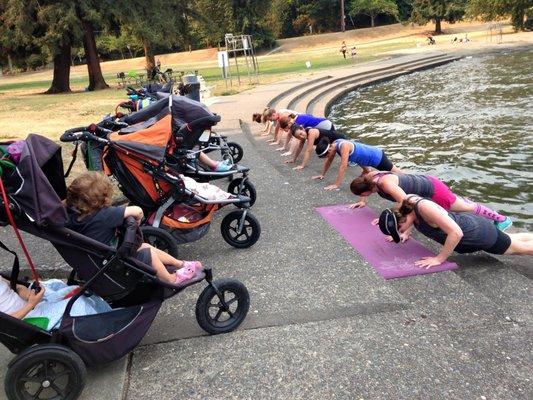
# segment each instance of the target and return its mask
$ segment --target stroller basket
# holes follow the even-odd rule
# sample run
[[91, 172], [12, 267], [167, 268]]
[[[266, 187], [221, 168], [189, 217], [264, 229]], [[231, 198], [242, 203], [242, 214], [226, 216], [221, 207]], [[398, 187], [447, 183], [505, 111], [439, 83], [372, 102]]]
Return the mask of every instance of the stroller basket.
[[66, 340], [71, 348], [89, 365], [95, 365], [107, 363], [121, 358], [133, 349], [142, 339], [149, 328], [161, 305], [161, 301], [156, 301], [145, 304], [118, 309], [104, 313], [78, 317], [64, 316], [59, 331]]

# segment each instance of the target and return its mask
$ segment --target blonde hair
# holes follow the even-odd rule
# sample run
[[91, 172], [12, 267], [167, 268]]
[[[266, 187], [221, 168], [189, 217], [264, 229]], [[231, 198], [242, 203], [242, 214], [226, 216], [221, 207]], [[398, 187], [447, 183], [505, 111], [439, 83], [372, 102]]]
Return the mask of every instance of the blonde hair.
[[86, 172], [74, 179], [67, 189], [67, 195], [66, 202], [67, 206], [75, 208], [83, 216], [89, 215], [95, 211], [103, 208], [108, 207], [112, 204], [113, 188], [110, 180], [101, 172], [91, 171], [93, 172]]
[[276, 111], [276, 110], [272, 108], [267, 107], [263, 110], [262, 117], [262, 122], [265, 123], [269, 120], [269, 119]]

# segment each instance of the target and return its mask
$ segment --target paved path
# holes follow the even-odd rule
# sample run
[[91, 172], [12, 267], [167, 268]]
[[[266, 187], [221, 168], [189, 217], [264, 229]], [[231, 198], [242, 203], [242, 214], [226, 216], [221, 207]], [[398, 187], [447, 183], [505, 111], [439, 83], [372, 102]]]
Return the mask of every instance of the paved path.
[[[492, 257], [481, 254], [451, 257], [462, 266], [459, 270], [396, 280], [385, 281], [314, 211], [313, 206], [352, 202], [353, 198], [346, 189], [335, 192], [323, 191], [324, 182], [313, 182], [309, 178], [320, 170], [321, 163], [315, 158], [308, 169], [296, 174], [281, 162], [279, 154], [257, 137], [258, 125], [241, 133], [238, 118], [248, 119], [276, 94], [306, 78], [297, 78], [222, 99], [210, 107], [224, 117], [219, 127], [244, 146], [244, 164], [252, 167], [251, 177], [258, 190], [258, 199], [252, 210], [261, 222], [263, 236], [252, 249], [240, 250], [229, 247], [220, 236], [219, 223], [226, 211], [220, 212], [209, 233], [199, 241], [181, 247], [185, 259], [200, 259], [215, 270], [216, 277], [234, 277], [246, 283], [251, 295], [250, 314], [239, 331], [221, 336], [205, 336], [194, 320], [194, 305], [202, 287], [193, 287], [166, 302], [141, 345], [127, 358], [102, 369], [92, 370], [83, 399], [392, 399], [528, 399], [533, 397], [531, 348], [533, 340], [530, 286], [532, 258]], [[55, 275], [64, 273], [66, 267], [47, 243], [29, 240], [33, 250]], [[0, 364], [5, 364], [11, 356], [1, 349]], [[10, 260], [3, 256], [4, 266]], [[3, 230], [2, 238], [10, 234]]]

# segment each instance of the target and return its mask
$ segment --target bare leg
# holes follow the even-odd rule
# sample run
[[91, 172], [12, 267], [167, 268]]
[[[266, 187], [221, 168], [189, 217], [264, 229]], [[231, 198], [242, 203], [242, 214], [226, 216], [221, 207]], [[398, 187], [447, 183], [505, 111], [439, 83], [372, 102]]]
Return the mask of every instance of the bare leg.
[[183, 265], [183, 261], [177, 259], [171, 256], [167, 253], [159, 249], [158, 249], [147, 243], [143, 243], [142, 245], [141, 243], [140, 249], [150, 248], [156, 255], [159, 260], [165, 265], [172, 265], [180, 269]]
[[533, 255], [533, 233], [520, 233], [516, 234], [508, 234], [511, 239], [511, 245], [504, 254], [507, 255]]
[[156, 270], [156, 275], [160, 280], [165, 281], [172, 283], [176, 282], [176, 275], [168, 272], [163, 262], [159, 259], [158, 255], [155, 250], [157, 250], [150, 246], [151, 262], [151, 266]]
[[466, 201], [462, 198], [458, 196], [457, 195], [456, 200], [452, 205], [451, 203], [450, 211], [455, 212], [474, 212], [474, 211], [476, 207], [475, 203]]
[[218, 164], [219, 163], [211, 159], [205, 154], [202, 152], [200, 152], [199, 155], [199, 160], [200, 162], [208, 167], [213, 170], [217, 168]]

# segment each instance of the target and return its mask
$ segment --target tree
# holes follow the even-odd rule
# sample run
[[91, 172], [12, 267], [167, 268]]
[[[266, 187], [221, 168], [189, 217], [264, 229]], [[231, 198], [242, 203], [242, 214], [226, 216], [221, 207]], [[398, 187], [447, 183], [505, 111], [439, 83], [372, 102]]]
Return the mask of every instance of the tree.
[[412, 0], [396, 0], [396, 3], [398, 8], [399, 16], [399, 20], [403, 22], [407, 21], [411, 18], [412, 10]]
[[5, 0], [0, 2], [0, 18], [2, 22], [0, 26], [0, 40], [5, 51], [8, 55], [24, 54], [28, 57], [34, 54], [50, 54], [54, 62], [53, 80], [51, 86], [45, 93], [70, 92], [69, 80], [70, 76], [70, 54], [73, 41], [77, 40], [77, 20], [71, 3], [58, 1], [45, 1], [39, 2], [32, 0]]
[[92, 1], [74, 2], [75, 6], [76, 14], [80, 23], [83, 34], [82, 40], [85, 53], [87, 67], [89, 79], [89, 85], [87, 89], [90, 91], [105, 89], [109, 87], [105, 81], [101, 71], [99, 55], [97, 49], [94, 29], [93, 25], [101, 21], [106, 12], [109, 12], [109, 7], [112, 6], [108, 1], [97, 1]]
[[[134, 36], [141, 42], [144, 50], [146, 63], [146, 69], [149, 73], [155, 68], [155, 54], [154, 50], [155, 46], [160, 45], [170, 46], [177, 43], [180, 44], [190, 43], [189, 21], [189, 17], [195, 13], [190, 9], [191, 3], [184, 0], [152, 0], [148, 3], [144, 0], [118, 0], [114, 2], [114, 17], [120, 24], [122, 29]], [[128, 10], [127, 14], [122, 10]]]
[[375, 19], [377, 15], [382, 14], [388, 14], [394, 16], [397, 20], [399, 14], [397, 5], [394, 0], [352, 0], [350, 7], [350, 12], [353, 14], [361, 14], [369, 16], [371, 19], [371, 27], [375, 27]]
[[533, 0], [470, 0], [467, 8], [467, 12], [470, 17], [478, 17], [485, 21], [495, 20], [494, 19], [511, 17], [511, 21], [515, 30], [524, 30], [524, 18], [528, 10], [533, 9]]
[[466, 5], [467, 0], [413, 0], [413, 5], [412, 21], [419, 24], [425, 24], [431, 20], [435, 21], [435, 33], [439, 34], [442, 33], [441, 22], [445, 21], [453, 23], [462, 19], [465, 13]]

